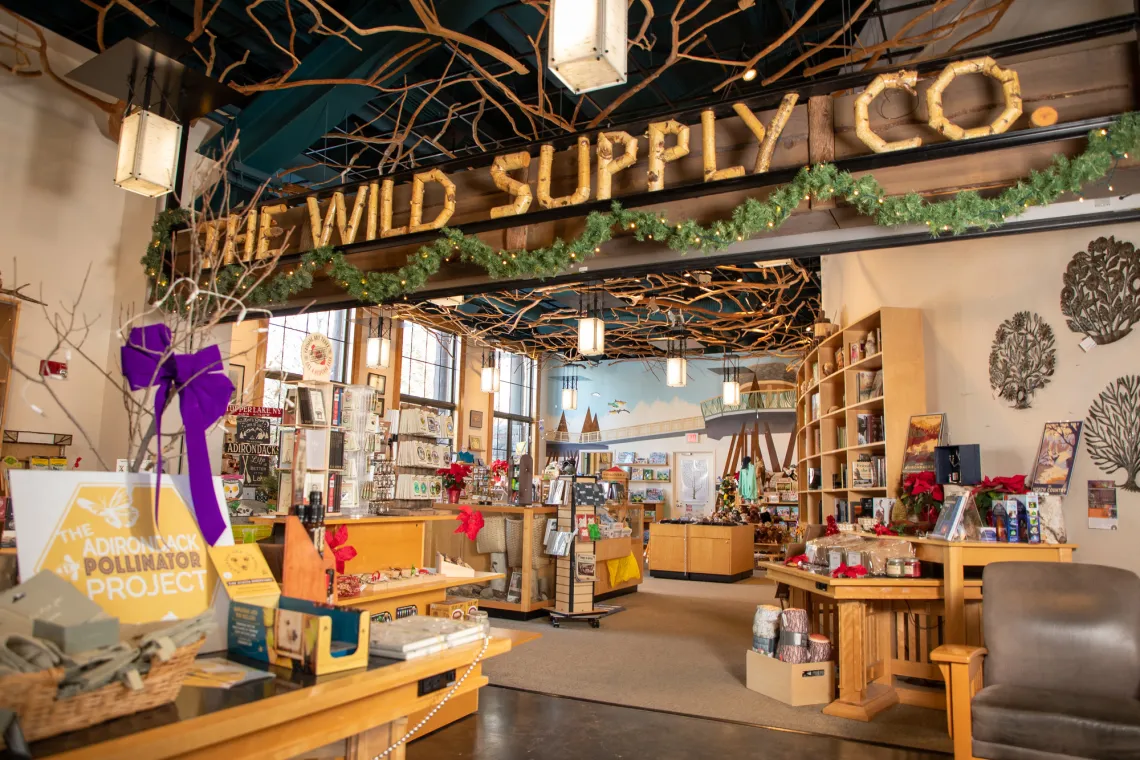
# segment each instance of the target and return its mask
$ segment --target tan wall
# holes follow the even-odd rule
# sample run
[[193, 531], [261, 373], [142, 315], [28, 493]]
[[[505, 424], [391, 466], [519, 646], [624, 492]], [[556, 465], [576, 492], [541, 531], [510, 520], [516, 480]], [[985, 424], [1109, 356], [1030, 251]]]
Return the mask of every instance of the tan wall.
[[[917, 307], [923, 309], [929, 412], [946, 412], [950, 442], [981, 444], [983, 475], [1030, 474], [1045, 421], [1085, 419], [1090, 405], [1110, 382], [1123, 375], [1140, 373], [1140, 331], [1085, 353], [1077, 345], [1084, 336], [1070, 331], [1060, 310], [1061, 278], [1071, 256], [1097, 237], [1111, 235], [1140, 244], [1140, 223], [829, 256], [822, 258], [824, 309], [829, 316], [843, 312], [843, 324], [881, 306]], [[989, 384], [988, 358], [997, 325], [1020, 310], [1036, 311], [1052, 326], [1056, 339], [1057, 367], [1050, 383], [1035, 395], [1030, 409], [1018, 410], [994, 396]], [[1140, 531], [1140, 494], [1118, 490], [1119, 526], [1115, 532], [1087, 528], [1087, 481], [1094, 478], [1124, 482], [1124, 473], [1103, 474], [1091, 459], [1083, 436], [1069, 492], [1062, 502], [1070, 541], [1079, 545], [1078, 561], [1115, 565], [1140, 573], [1140, 556], [1133, 544]]]

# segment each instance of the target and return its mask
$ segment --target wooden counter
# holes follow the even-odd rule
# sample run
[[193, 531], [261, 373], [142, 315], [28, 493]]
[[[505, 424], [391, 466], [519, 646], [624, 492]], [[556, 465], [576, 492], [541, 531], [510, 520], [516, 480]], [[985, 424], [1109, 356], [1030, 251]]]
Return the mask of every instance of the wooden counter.
[[[420, 697], [417, 689], [422, 679], [454, 671], [456, 678], [464, 676], [483, 646], [473, 644], [406, 662], [371, 657], [367, 668], [318, 677], [265, 666], [277, 677], [225, 690], [185, 686], [174, 703], [132, 716], [38, 742], [31, 746], [34, 757], [64, 760], [101, 760], [105, 758], [136, 758], [140, 760], [203, 760], [207, 758], [282, 758], [304, 755], [333, 742], [345, 742], [345, 760], [369, 760], [385, 750], [431, 711], [450, 690], [450, 685]], [[457, 692], [416, 735], [420, 737], [446, 723], [452, 703], [477, 703], [479, 689], [489, 682], [477, 663]], [[504, 654], [526, 637], [516, 637], [516, 632], [494, 629], [483, 659]], [[403, 745], [387, 756], [395, 760], [405, 757]]]
[[726, 526], [691, 524], [672, 524], [650, 523], [649, 561], [650, 575], [654, 577], [717, 582], [735, 582], [751, 576], [754, 568], [753, 546], [754, 540], [754, 525]]
[[[940, 576], [915, 579], [873, 577], [832, 579], [828, 576], [772, 562], [760, 562], [769, 579], [790, 587], [790, 606], [807, 609], [815, 632], [831, 638], [839, 672], [838, 698], [823, 709], [826, 714], [864, 721], [897, 702], [937, 709], [947, 709], [944, 689], [919, 687], [900, 678], [943, 681], [941, 670], [930, 660], [930, 652], [941, 644], [983, 645], [981, 580], [965, 578], [964, 567], [982, 567], [994, 561], [1071, 562], [1074, 545], [949, 542], [936, 539], [907, 538], [914, 546], [916, 556], [926, 565], [924, 576], [939, 575], [929, 564], [942, 565]], [[868, 539], [891, 540], [893, 536], [866, 535]]]
[[[554, 506], [470, 505], [437, 503], [432, 506], [440, 512], [437, 522], [433, 523], [427, 533], [426, 550], [434, 557], [436, 552], [462, 559], [477, 571], [488, 572], [491, 568], [490, 554], [481, 554], [475, 550], [475, 543], [462, 534], [456, 534], [456, 513], [465, 506], [485, 514], [518, 518], [523, 521], [521, 557], [532, 558], [536, 520], [543, 521], [556, 515], [557, 510]], [[528, 558], [519, 569], [521, 573], [520, 601], [516, 602], [494, 599], [478, 599], [479, 607], [499, 616], [520, 619], [527, 619], [543, 615], [554, 605], [554, 574], [553, 563], [541, 563], [537, 568]], [[534, 598], [540, 584], [549, 590], [549, 598], [545, 601]]]

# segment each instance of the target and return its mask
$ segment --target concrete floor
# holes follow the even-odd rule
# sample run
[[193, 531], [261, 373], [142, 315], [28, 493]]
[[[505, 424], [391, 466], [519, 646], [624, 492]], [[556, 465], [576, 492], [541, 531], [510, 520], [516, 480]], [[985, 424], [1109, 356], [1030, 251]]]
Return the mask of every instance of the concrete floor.
[[506, 760], [541, 758], [545, 760], [595, 760], [649, 758], [656, 760], [750, 757], [766, 760], [803, 760], [807, 758], [827, 758], [831, 760], [945, 760], [949, 755], [893, 748], [830, 737], [779, 730], [633, 708], [615, 706], [491, 686], [481, 690], [478, 713], [410, 744], [407, 751], [408, 760]]

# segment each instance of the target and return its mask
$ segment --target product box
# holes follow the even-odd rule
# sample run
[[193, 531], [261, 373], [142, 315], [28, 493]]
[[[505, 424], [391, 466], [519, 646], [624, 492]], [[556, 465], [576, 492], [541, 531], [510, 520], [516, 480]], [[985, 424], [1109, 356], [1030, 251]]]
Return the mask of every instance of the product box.
[[455, 597], [449, 597], [443, 602], [437, 602], [429, 604], [429, 617], [442, 617], [456, 619], [466, 619], [472, 611], [478, 610], [478, 600]]
[[370, 617], [365, 611], [339, 608], [282, 595], [257, 544], [238, 544], [230, 547], [211, 547], [209, 553], [230, 600], [227, 635], [228, 651], [242, 656], [319, 675], [367, 666]]
[[792, 706], [800, 706], [831, 703], [835, 697], [835, 677], [834, 664], [830, 662], [796, 664], [786, 663], [750, 650], [746, 654], [746, 682], [747, 688]]

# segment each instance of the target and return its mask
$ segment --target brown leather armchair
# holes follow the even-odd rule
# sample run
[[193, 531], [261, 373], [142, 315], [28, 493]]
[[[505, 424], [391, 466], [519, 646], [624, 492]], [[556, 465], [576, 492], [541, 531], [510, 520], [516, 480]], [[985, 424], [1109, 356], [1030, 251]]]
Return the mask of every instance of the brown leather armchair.
[[986, 566], [983, 577], [985, 648], [960, 645], [940, 645], [930, 656], [940, 667], [947, 683], [949, 722], [956, 760], [979, 758], [991, 760], [1072, 760], [1079, 757], [1100, 760], [1140, 760], [1140, 577], [1119, 568], [1082, 564], [1023, 562], [1002, 562]]

